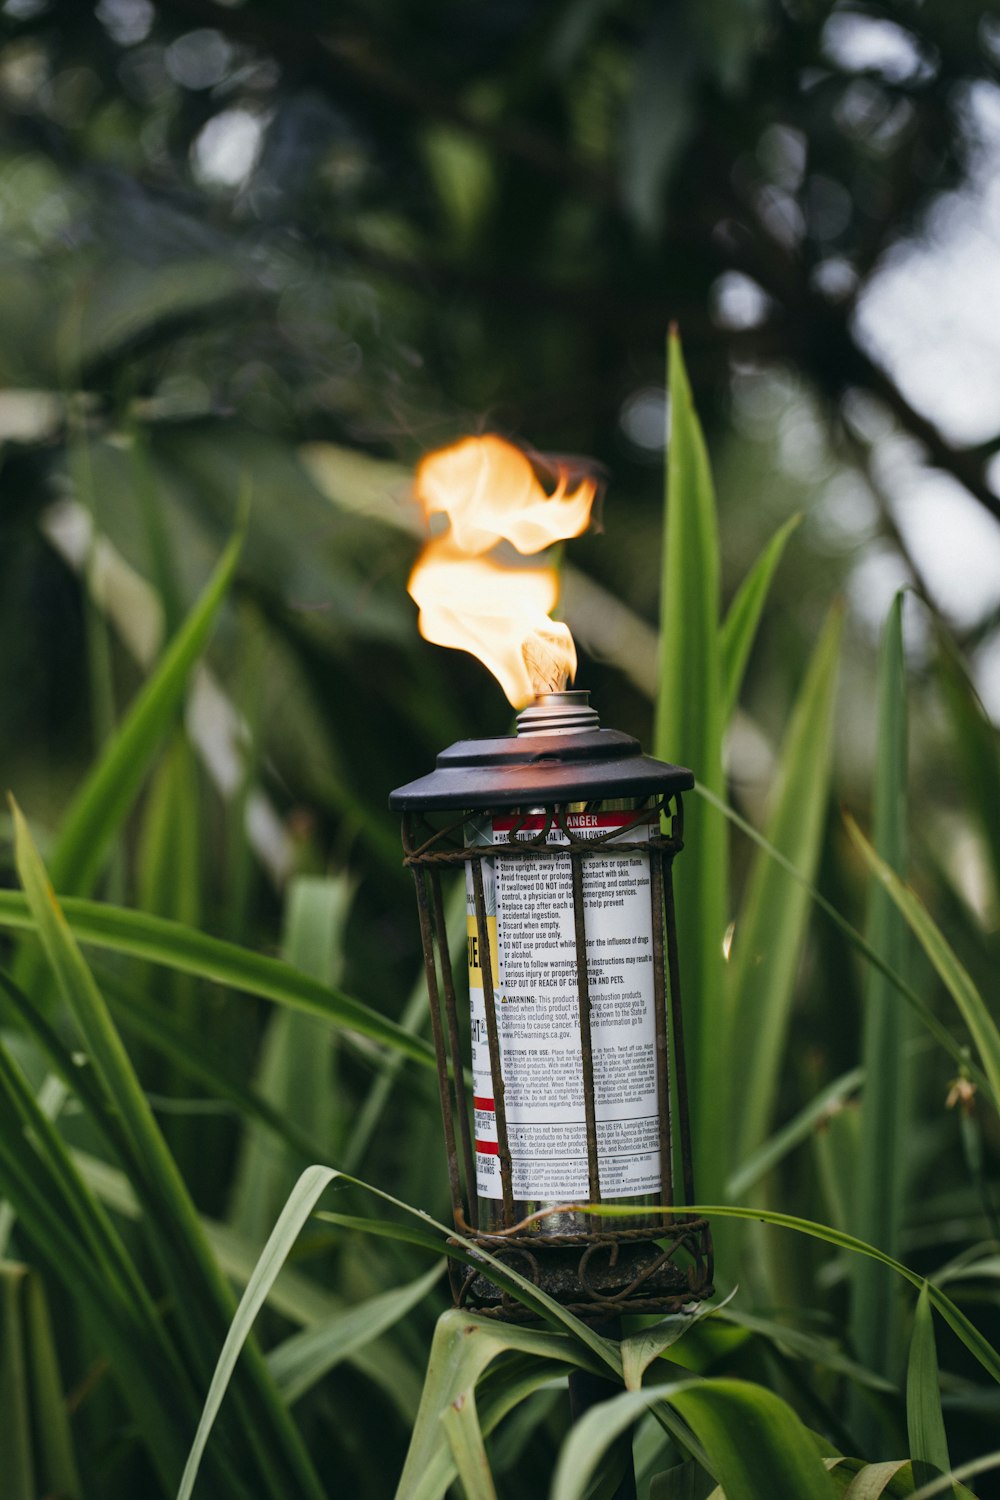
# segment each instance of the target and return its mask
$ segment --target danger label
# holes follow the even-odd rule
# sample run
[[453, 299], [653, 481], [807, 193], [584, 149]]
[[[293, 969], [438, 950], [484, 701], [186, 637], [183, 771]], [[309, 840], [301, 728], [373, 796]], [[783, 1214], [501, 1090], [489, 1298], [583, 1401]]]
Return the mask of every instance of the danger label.
[[[553, 825], [545, 836], [553, 858], [504, 857], [503, 852], [481, 860], [515, 1201], [583, 1201], [589, 1193], [571, 862], [558, 849], [568, 843], [564, 830]], [[640, 1196], [659, 1189], [651, 891], [648, 855], [611, 853], [586, 857], [582, 862], [584, 918], [601, 1194], [605, 1198]], [[469, 963], [478, 1194], [488, 1199], [502, 1196], [478, 929], [470, 868], [467, 873]], [[630, 812], [567, 815], [566, 823], [575, 838], [602, 837], [608, 843], [642, 841], [659, 831], [655, 823], [636, 825]], [[515, 838], [537, 838], [546, 823], [542, 816], [483, 819], [469, 831], [477, 841], [494, 846]]]

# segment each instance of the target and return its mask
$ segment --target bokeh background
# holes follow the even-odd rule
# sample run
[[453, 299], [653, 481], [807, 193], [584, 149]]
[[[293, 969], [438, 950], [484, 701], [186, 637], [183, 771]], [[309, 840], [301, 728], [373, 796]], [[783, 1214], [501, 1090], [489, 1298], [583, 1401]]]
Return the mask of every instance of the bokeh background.
[[[455, 738], [504, 731], [511, 711], [477, 662], [420, 642], [405, 585], [422, 529], [410, 482], [419, 455], [466, 432], [495, 431], [545, 452], [584, 457], [606, 473], [603, 526], [567, 546], [562, 605], [603, 720], [650, 740], [656, 684], [669, 324], [677, 325], [717, 479], [724, 605], [778, 525], [801, 515], [777, 575], [726, 747], [731, 800], [754, 823], [763, 819], [778, 746], [820, 624], [838, 595], [847, 607], [833, 792], [818, 884], [859, 922], [864, 881], [844, 842], [837, 802], [869, 819], [878, 642], [893, 595], [903, 584], [911, 708], [911, 823], [918, 878], [974, 972], [988, 985], [997, 959], [1000, 816], [987, 715], [1000, 716], [1000, 12], [965, 0], [670, 0], [490, 0], [489, 5], [391, 0], [4, 0], [0, 23], [0, 764], [43, 843], [249, 504], [249, 532], [236, 587], [187, 709], [195, 823], [174, 829], [177, 878], [144, 883], [144, 852], [166, 826], [140, 807], [100, 890], [271, 951], [292, 875], [333, 874], [350, 912], [339, 977], [349, 991], [397, 1017], [418, 973], [418, 941], [386, 795]], [[856, 1060], [861, 988], [855, 964], [827, 929], [810, 938], [782, 1111]], [[238, 1198], [243, 1222], [263, 1234], [289, 1184], [240, 1188], [237, 1123], [205, 1114], [194, 1151], [190, 1119], [167, 1122], [204, 1210], [221, 1215]], [[976, 742], [987, 762], [976, 812], [941, 684], [942, 638], [955, 646], [981, 699]], [[441, 1206], [443, 1177], [431, 1089], [414, 1078], [406, 1173], [413, 1200]], [[258, 1066], [265, 1021], [206, 991], [201, 1020], [249, 1075]], [[330, 1139], [342, 1142], [365, 1065], [349, 1055]], [[385, 1183], [399, 1167], [398, 1135], [386, 1130], [367, 1143], [369, 1170]], [[955, 1114], [943, 1115], [947, 1060], [932, 1080], [947, 1148], [960, 1157]], [[925, 1221], [910, 1227], [914, 1256], [934, 1241]], [[151, 1064], [151, 1087], [178, 1084]], [[737, 886], [748, 854], [735, 844]]]

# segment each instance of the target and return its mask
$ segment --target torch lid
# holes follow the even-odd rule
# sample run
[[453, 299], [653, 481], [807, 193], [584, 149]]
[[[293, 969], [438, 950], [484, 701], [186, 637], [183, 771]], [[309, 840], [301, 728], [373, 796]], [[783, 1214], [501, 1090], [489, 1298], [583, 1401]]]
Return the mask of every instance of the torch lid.
[[439, 753], [434, 771], [390, 793], [389, 807], [398, 811], [472, 810], [668, 794], [693, 788], [692, 771], [645, 756], [637, 739], [613, 729], [585, 729], [566, 735], [522, 731], [515, 736], [460, 741]]

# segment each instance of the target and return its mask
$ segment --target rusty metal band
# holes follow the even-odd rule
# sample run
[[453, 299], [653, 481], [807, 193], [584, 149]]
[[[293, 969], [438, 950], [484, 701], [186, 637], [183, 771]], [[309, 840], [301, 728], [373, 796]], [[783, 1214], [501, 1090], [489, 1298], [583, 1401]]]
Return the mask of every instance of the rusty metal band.
[[470, 1115], [466, 1086], [466, 1077], [458, 1028], [456, 992], [443, 907], [439, 870], [433, 867], [427, 875], [430, 881], [432, 910], [438, 951], [440, 960], [446, 1028], [451, 1058], [452, 1076], [462, 1153], [462, 1163], [466, 1202], [470, 1222], [474, 1227], [478, 1227], [478, 1205], [475, 1168], [470, 1127]]
[[[651, 851], [649, 856], [651, 909], [657, 1096], [661, 1202], [668, 1205], [673, 1203], [672, 1114], [672, 1092], [670, 1084], [670, 1051], [668, 1033], [668, 1010], [664, 948], [664, 888], [662, 859], [657, 851]], [[665, 1213], [662, 1220], [668, 1225], [673, 1223], [673, 1214]]]
[[485, 905], [482, 865], [478, 860], [471, 864], [474, 901], [483, 985], [484, 1004], [498, 1144], [504, 1222], [510, 1224], [514, 1219], [511, 1154], [509, 1149], [502, 1064], [495, 1005], [494, 976], [492, 970], [492, 954]]
[[[492, 1252], [513, 1246], [539, 1250], [547, 1248], [586, 1247], [592, 1244], [608, 1245], [669, 1240], [678, 1243], [693, 1242], [706, 1234], [710, 1227], [707, 1219], [688, 1217], [667, 1228], [646, 1223], [634, 1229], [615, 1228], [543, 1235], [497, 1231], [467, 1231], [466, 1238]], [[564, 1205], [551, 1210], [559, 1213]]]
[[426, 875], [418, 869], [414, 871], [421, 938], [431, 1017], [432, 1033], [437, 1063], [437, 1072], [453, 1211], [456, 1215], [462, 1208], [462, 1193], [458, 1167], [451, 1097], [448, 1084], [448, 1064], [441, 1021], [440, 1004], [431, 920], [426, 891]]
[[601, 1203], [591, 1027], [591, 1006], [587, 963], [582, 860], [576, 852], [570, 856], [571, 866], [577, 970], [577, 978], [586, 1141], [587, 1145], [588, 1187], [591, 1203]]
[[438, 864], [442, 865], [480, 862], [494, 857], [499, 850], [507, 858], [536, 859], [552, 859], [563, 857], [567, 853], [578, 853], [584, 858], [625, 856], [632, 854], [644, 854], [655, 848], [672, 855], [679, 853], [681, 848], [674, 840], [660, 836], [644, 841], [630, 841], [612, 845], [587, 841], [574, 842], [569, 845], [541, 847], [527, 840], [514, 845], [503, 844], [494, 846], [449, 846], [439, 849], [432, 849], [428, 840], [420, 851], [406, 856], [402, 864], [408, 868]]
[[[593, 1316], [599, 1311], [644, 1312], [678, 1310], [712, 1294], [712, 1245], [710, 1227], [704, 1219], [692, 1219], [656, 1236], [656, 1254], [629, 1267], [626, 1281], [608, 1280], [608, 1274], [622, 1264], [621, 1257], [628, 1249], [619, 1230], [609, 1235], [593, 1234], [574, 1241], [580, 1255], [572, 1272], [564, 1257], [569, 1246], [520, 1240], [498, 1247], [494, 1237], [478, 1236], [475, 1242], [489, 1248], [502, 1264], [517, 1270], [533, 1284], [557, 1297], [563, 1306], [583, 1317]], [[521, 1303], [491, 1275], [491, 1268], [474, 1264], [461, 1266], [452, 1260], [448, 1269], [456, 1305], [473, 1307], [480, 1315], [511, 1321], [533, 1321], [538, 1315]], [[485, 1286], [491, 1284], [494, 1292], [484, 1296]]]
[[674, 1053], [678, 1127], [684, 1199], [686, 1204], [694, 1201], [693, 1167], [691, 1141], [678, 949], [671, 860], [667, 858], [664, 862], [665, 912], [670, 989], [670, 1008]]
[[[628, 845], [617, 843], [623, 831], [648, 823], [659, 813], [667, 814], [673, 796], [663, 796], [655, 802], [644, 801], [638, 807], [630, 808], [634, 818], [623, 828], [610, 828], [602, 834], [590, 834], [585, 838], [578, 838], [567, 824], [567, 818], [570, 814], [570, 804], [554, 802], [544, 805], [544, 826], [530, 838], [523, 837], [523, 825], [534, 813], [523, 813], [503, 842], [512, 849], [543, 849], [554, 819], [570, 841], [570, 846], [582, 849], [599, 849], [609, 842], [622, 849], [627, 849]], [[456, 838], [465, 831], [468, 812], [437, 829], [422, 813], [411, 813], [403, 822], [403, 862], [421, 858], [430, 846], [446, 838]], [[417, 842], [415, 823], [419, 816], [424, 830]], [[565, 853], [565, 846], [549, 849], [549, 853]], [[589, 808], [601, 805], [599, 801], [586, 804]], [[450, 846], [457, 850], [462, 839]], [[488, 807], [479, 807], [477, 811], [489, 811]], [[483, 857], [484, 850], [480, 843], [478, 850]]]

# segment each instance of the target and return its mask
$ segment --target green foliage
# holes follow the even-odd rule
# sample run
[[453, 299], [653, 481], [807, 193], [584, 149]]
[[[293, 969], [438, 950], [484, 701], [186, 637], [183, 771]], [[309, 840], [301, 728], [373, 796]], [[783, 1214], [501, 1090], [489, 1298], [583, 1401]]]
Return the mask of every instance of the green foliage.
[[[885, 976], [871, 969], [867, 977], [862, 1055], [865, 1077], [876, 1081], [876, 1087], [862, 1090], [861, 1127], [857, 1146], [855, 1183], [856, 1207], [850, 1223], [859, 1235], [895, 1255], [898, 1249], [907, 1164], [904, 1147], [911, 1105], [910, 1061], [905, 1049], [912, 1024], [900, 1009]], [[874, 844], [881, 856], [901, 875], [905, 867], [907, 799], [906, 690], [902, 624], [904, 597], [898, 594], [890, 615], [882, 650], [878, 758], [876, 767]], [[853, 1343], [864, 1363], [888, 1376], [898, 1369], [899, 1302], [886, 1293], [884, 1279], [871, 1265], [855, 1266], [852, 1290], [851, 1323]], [[899, 973], [908, 969], [905, 925], [882, 889], [874, 884], [869, 896], [868, 937]], [[872, 1426], [855, 1402], [856, 1421]]]
[[[719, 795], [723, 789], [718, 537], [713, 486], [702, 432], [696, 416], [676, 331], [669, 341], [668, 362], [670, 417], [661, 598], [661, 660], [654, 735], [654, 752], [665, 760], [691, 767], [700, 783]], [[723, 1170], [716, 1156], [726, 1128], [708, 1130], [706, 1120], [724, 1106], [713, 1079], [712, 1050], [727, 1045], [729, 1016], [724, 989], [722, 945], [726, 924], [727, 853], [725, 828], [718, 819], [703, 819], [686, 838], [686, 878], [676, 894], [678, 927], [696, 935], [685, 951], [686, 982], [699, 997], [691, 1046], [694, 1072], [692, 1108], [700, 1180], [719, 1182]]]
[[[597, 1496], [612, 1489], [632, 1432], [651, 1500], [931, 1494], [930, 1469], [988, 1475], [996, 1390], [996, 1145], [1000, 1036], [988, 1002], [996, 945], [954, 869], [934, 853], [933, 808], [915, 798], [935, 767], [921, 733], [907, 795], [905, 728], [910, 699], [927, 685], [906, 680], [901, 601], [889, 614], [877, 715], [869, 715], [850, 634], [831, 589], [814, 603], [810, 646], [788, 650], [774, 705], [759, 697], [758, 658], [775, 649], [780, 594], [807, 547], [806, 527], [777, 514], [762, 521], [742, 579], [731, 577], [704, 440], [676, 336], [672, 340], [659, 671], [649, 670], [642, 596], [616, 602], [619, 645], [600, 607], [583, 622], [644, 701], [607, 691], [666, 757], [695, 767], [677, 883], [699, 1175], [719, 1244], [719, 1301], [627, 1327], [621, 1344], [576, 1319], [507, 1265], [489, 1261], [500, 1283], [535, 1316], [524, 1327], [443, 1308], [442, 1256], [470, 1264], [470, 1248], [445, 1227], [444, 1173], [412, 911], [383, 797], [451, 738], [496, 721], [496, 705], [480, 708], [472, 670], [415, 645], [402, 597], [412, 530], [399, 463], [322, 440], [299, 456], [245, 432], [223, 453], [189, 430], [166, 457], [155, 433], [92, 449], [96, 525], [119, 549], [116, 580], [136, 609], [176, 625], [165, 652], [135, 653], [118, 596], [89, 569], [84, 584], [105, 635], [120, 724], [66, 794], [29, 788], [35, 839], [17, 808], [10, 822], [20, 889], [0, 889], [6, 967], [0, 974], [0, 1382], [7, 1419], [0, 1443], [10, 1493], [294, 1500], [344, 1492], [363, 1500]], [[965, 766], [968, 800], [950, 806], [994, 867], [995, 736], [951, 641], [939, 648], [947, 758]], [[240, 281], [233, 277], [95, 285], [109, 318], [87, 317], [84, 359], [120, 352], [125, 334], [217, 305]], [[860, 813], [870, 801], [838, 760], [838, 732], [853, 713], [878, 718], [871, 839], [829, 815], [837, 796]], [[449, 203], [477, 164], [441, 136], [423, 143]], [[563, 1386], [575, 1370], [605, 1379], [609, 1398], [569, 1429]], [[249, 458], [265, 499], [214, 568]], [[492, 210], [488, 192], [452, 210], [454, 236], [468, 244]], [[741, 764], [748, 724], [768, 752], [767, 796]], [[629, 170], [637, 194], [670, 170], [663, 143]], [[456, 968], [464, 937], [461, 889], [446, 913]], [[918, 982], [906, 954], [914, 937], [933, 974]], [[577, 599], [607, 598], [581, 562]], [[621, 565], [638, 579], [639, 551]]]

